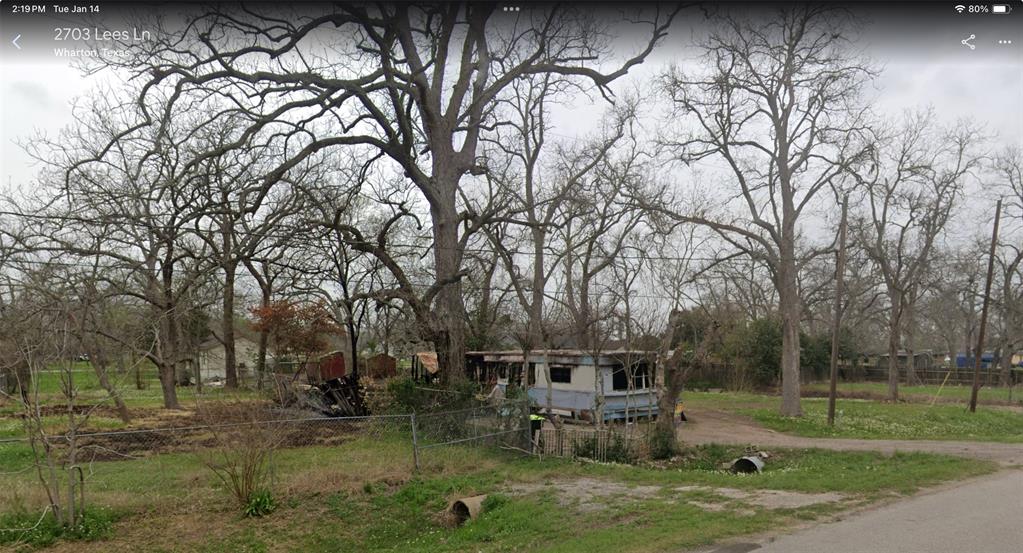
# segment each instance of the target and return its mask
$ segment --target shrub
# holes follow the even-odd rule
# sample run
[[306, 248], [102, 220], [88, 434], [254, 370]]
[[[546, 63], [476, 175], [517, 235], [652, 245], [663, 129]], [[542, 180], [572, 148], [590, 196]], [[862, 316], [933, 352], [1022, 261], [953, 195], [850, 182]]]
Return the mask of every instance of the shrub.
[[780, 364], [782, 340], [781, 324], [780, 320], [765, 318], [751, 321], [745, 325], [740, 325], [725, 337], [725, 353], [738, 365], [742, 366], [733, 385], [747, 386], [751, 378], [756, 385], [764, 386], [775, 384], [779, 380], [781, 372]]
[[658, 431], [657, 429], [652, 429], [650, 436], [648, 445], [650, 458], [657, 460], [668, 459], [674, 456], [677, 452], [678, 447], [676, 437], [670, 433]]
[[272, 494], [269, 490], [261, 489], [253, 492], [250, 497], [247, 504], [243, 507], [243, 514], [248, 517], [260, 517], [265, 516], [273, 512], [277, 506]]
[[[239, 506], [247, 513], [250, 505], [259, 492], [266, 492], [271, 474], [270, 464], [272, 453], [279, 445], [286, 432], [280, 423], [264, 418], [268, 413], [257, 405], [240, 401], [226, 401], [214, 408], [210, 405], [200, 406], [199, 415], [208, 422], [214, 446], [199, 453], [200, 459], [231, 492]], [[226, 421], [234, 421], [229, 427], [220, 425]]]
[[403, 414], [413, 412], [431, 412], [462, 409], [473, 406], [478, 403], [475, 398], [476, 391], [476, 385], [473, 381], [467, 380], [456, 383], [449, 390], [435, 391], [433, 386], [426, 387], [410, 378], [398, 378], [387, 382], [386, 393], [388, 398], [379, 400], [377, 408], [383, 412], [398, 413]]
[[609, 432], [605, 439], [604, 446], [601, 450], [601, 437], [596, 433], [581, 439], [575, 444], [574, 453], [576, 457], [582, 457], [604, 462], [630, 464], [634, 462], [636, 458], [627, 441], [619, 434], [615, 432]]

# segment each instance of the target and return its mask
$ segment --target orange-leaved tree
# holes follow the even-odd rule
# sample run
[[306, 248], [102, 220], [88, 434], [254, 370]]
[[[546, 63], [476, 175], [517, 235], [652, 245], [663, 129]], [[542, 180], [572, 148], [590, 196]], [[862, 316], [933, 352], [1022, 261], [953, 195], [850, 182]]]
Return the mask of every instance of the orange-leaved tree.
[[297, 367], [304, 367], [307, 361], [316, 354], [325, 352], [329, 345], [327, 337], [341, 334], [344, 330], [336, 324], [322, 303], [305, 303], [283, 300], [256, 307], [251, 310], [254, 320], [252, 324], [256, 330], [267, 332], [272, 352], [278, 363], [287, 360], [297, 363]]

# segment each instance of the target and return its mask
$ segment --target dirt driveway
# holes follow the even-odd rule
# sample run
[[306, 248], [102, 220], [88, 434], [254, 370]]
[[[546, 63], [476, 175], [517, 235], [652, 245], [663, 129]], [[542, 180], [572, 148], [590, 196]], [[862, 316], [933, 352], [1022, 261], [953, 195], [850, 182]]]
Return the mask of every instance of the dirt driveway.
[[679, 430], [679, 437], [684, 443], [697, 444], [713, 443], [741, 445], [753, 444], [759, 447], [814, 448], [855, 451], [877, 451], [885, 453], [904, 452], [924, 452], [953, 455], [996, 461], [1003, 465], [1023, 465], [1023, 444], [1013, 444], [985, 442], [921, 440], [877, 440], [800, 437], [781, 433], [764, 428], [747, 417], [717, 410], [702, 410], [691, 413], [687, 412], [689, 422], [683, 423]]

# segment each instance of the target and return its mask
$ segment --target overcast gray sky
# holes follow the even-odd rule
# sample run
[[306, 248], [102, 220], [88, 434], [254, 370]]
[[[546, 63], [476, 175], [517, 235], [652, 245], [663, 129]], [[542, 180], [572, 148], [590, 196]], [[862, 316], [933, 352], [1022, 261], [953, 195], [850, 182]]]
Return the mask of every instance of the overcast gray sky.
[[[943, 119], [950, 122], [960, 117], [976, 119], [998, 135], [998, 143], [1023, 142], [1023, 32], [1023, 5], [1016, 13], [1004, 16], [955, 14], [949, 4], [926, 5], [918, 14], [912, 7], [887, 12], [882, 4], [874, 4], [866, 14], [871, 23], [866, 27], [861, 44], [863, 52], [886, 67], [877, 82], [872, 102], [880, 112], [897, 114], [903, 110], [932, 105]], [[52, 24], [23, 28], [5, 12], [0, 18], [0, 121], [0, 174], [5, 188], [31, 185], [36, 169], [17, 143], [37, 133], [55, 134], [70, 121], [72, 102], [78, 97], [86, 95], [110, 75], [84, 76], [70, 66], [69, 59], [53, 57]], [[691, 63], [694, 53], [691, 43], [702, 35], [706, 22], [699, 13], [692, 12], [678, 22], [669, 37], [645, 64], [637, 69], [618, 86], [647, 88], [652, 78], [669, 63]], [[561, 135], [576, 136], [592, 129], [603, 106], [581, 99], [576, 105], [559, 110], [555, 122]], [[19, 43], [24, 49], [19, 51], [10, 43], [15, 34], [24, 34]], [[975, 35], [973, 51], [960, 42], [971, 34]], [[625, 51], [632, 42], [626, 36], [617, 42]], [[657, 113], [659, 106], [647, 106], [649, 113]], [[1011, 45], [998, 42], [1012, 40]]]

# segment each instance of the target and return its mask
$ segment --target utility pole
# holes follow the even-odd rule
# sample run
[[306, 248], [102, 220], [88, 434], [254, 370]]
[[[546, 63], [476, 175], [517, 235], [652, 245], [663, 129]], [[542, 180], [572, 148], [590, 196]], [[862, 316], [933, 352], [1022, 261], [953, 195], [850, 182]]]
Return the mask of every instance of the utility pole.
[[969, 411], [975, 413], [980, 383], [980, 374], [989, 306], [994, 267], [994, 259], [998, 233], [1002, 200], [997, 201], [992, 237], [989, 252], [989, 256], [980, 323], [975, 358], [973, 381]]
[[842, 216], [839, 234], [839, 248], [836, 269], [836, 284], [834, 308], [834, 317], [831, 337], [830, 382], [828, 408], [828, 426], [834, 426], [836, 404], [839, 346], [839, 337], [843, 307], [842, 302], [844, 291], [844, 273], [846, 253], [848, 194], [842, 198]]

